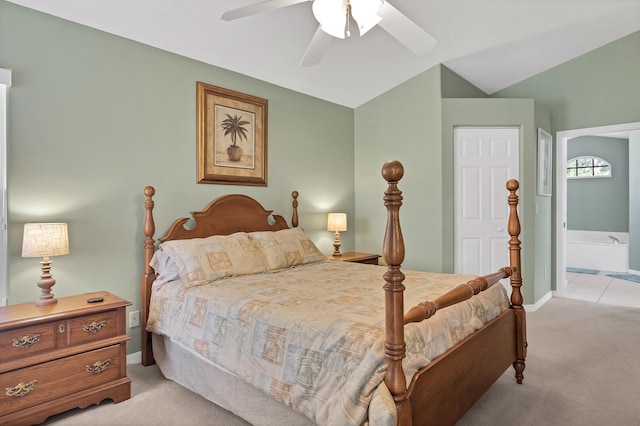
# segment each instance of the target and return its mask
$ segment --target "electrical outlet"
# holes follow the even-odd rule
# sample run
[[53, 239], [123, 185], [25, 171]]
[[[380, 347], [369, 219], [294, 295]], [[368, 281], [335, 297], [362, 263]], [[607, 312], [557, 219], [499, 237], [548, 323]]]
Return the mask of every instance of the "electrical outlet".
[[140, 312], [138, 311], [131, 311], [129, 315], [129, 326], [130, 328], [139, 327], [140, 325]]

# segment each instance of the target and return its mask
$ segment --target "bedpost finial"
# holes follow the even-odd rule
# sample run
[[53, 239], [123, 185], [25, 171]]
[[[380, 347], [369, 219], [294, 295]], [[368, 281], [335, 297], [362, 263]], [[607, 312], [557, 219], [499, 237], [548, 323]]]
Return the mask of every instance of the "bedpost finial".
[[146, 197], [151, 197], [155, 195], [155, 188], [152, 186], [146, 186], [144, 189], [144, 193]]
[[506, 184], [506, 188], [510, 191], [513, 192], [518, 190], [519, 188], [519, 184], [518, 180], [514, 179], [510, 179]]
[[402, 163], [396, 160], [391, 160], [393, 161], [388, 161], [383, 164], [382, 171], [382, 175], [384, 179], [388, 182], [398, 182], [403, 177], [404, 173], [404, 169]]
[[299, 223], [297, 207], [298, 207], [298, 201], [297, 199], [299, 195], [298, 191], [294, 190], [291, 194], [292, 198], [292, 206], [293, 210], [291, 223], [293, 227], [298, 227]]

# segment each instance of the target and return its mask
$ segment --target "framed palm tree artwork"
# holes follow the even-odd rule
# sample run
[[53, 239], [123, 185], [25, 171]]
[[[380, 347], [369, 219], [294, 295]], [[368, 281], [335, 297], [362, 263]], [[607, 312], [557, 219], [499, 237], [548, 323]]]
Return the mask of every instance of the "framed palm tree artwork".
[[200, 82], [197, 83], [197, 183], [267, 186], [267, 120], [268, 100]]

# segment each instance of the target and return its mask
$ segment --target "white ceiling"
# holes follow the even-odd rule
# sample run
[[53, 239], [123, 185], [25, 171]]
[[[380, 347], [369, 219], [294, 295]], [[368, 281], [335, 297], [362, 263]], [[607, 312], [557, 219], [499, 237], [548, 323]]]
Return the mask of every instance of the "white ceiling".
[[344, 40], [334, 39], [320, 64], [302, 68], [299, 63], [317, 27], [308, 2], [229, 22], [218, 19], [222, 12], [262, 1], [261, 0], [9, 0], [8, 1], [114, 34], [345, 106], [356, 107], [441, 62], [489, 94], [520, 81], [640, 29], [640, 0], [389, 0], [392, 4], [440, 41], [434, 51], [417, 57], [378, 26], [361, 38], [356, 34]]

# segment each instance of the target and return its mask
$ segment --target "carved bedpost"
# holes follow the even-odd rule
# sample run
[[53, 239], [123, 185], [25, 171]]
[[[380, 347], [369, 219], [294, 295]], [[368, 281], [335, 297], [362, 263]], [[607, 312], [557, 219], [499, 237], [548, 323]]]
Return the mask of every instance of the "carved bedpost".
[[404, 259], [405, 251], [402, 233], [399, 220], [399, 210], [402, 204], [402, 193], [397, 186], [398, 181], [403, 177], [404, 171], [402, 164], [397, 161], [389, 161], [382, 166], [382, 175], [388, 183], [388, 188], [385, 192], [384, 203], [387, 210], [387, 222], [383, 245], [383, 256], [388, 268], [384, 275], [385, 283], [384, 287], [385, 295], [385, 353], [388, 363], [387, 371], [385, 375], [385, 383], [392, 395], [396, 404], [398, 416], [398, 424], [404, 426], [411, 426], [411, 409], [406, 392], [406, 381], [402, 366], [402, 361], [405, 356], [404, 325], [404, 274], [399, 270]]
[[149, 307], [151, 295], [151, 286], [155, 278], [155, 274], [149, 263], [154, 253], [155, 243], [153, 238], [155, 231], [155, 225], [153, 215], [154, 202], [152, 198], [155, 194], [155, 190], [153, 186], [148, 186], [143, 190], [146, 197], [145, 204], [145, 216], [143, 229], [145, 234], [144, 249], [144, 270], [142, 278], [142, 321], [141, 325], [142, 339], [142, 364], [146, 366], [154, 363], [151, 340], [151, 333], [146, 331], [146, 325], [149, 314]]
[[293, 191], [291, 195], [293, 199], [292, 202], [293, 211], [291, 225], [292, 223], [292, 227], [298, 227], [298, 210], [297, 212], [298, 203], [297, 199], [299, 195], [298, 191]]
[[526, 314], [522, 305], [523, 301], [521, 290], [522, 283], [521, 272], [521, 255], [520, 248], [521, 242], [518, 237], [521, 231], [520, 221], [518, 217], [517, 208], [519, 199], [516, 192], [519, 188], [519, 181], [512, 179], [507, 182], [506, 187], [510, 192], [508, 199], [508, 203], [510, 207], [510, 211], [508, 223], [508, 231], [511, 237], [509, 241], [510, 265], [514, 271], [510, 278], [510, 282], [512, 289], [511, 300], [512, 308], [515, 312], [517, 336], [517, 358], [513, 365], [516, 372], [515, 375], [517, 382], [521, 384], [523, 380], [523, 372], [525, 368], [526, 346]]

